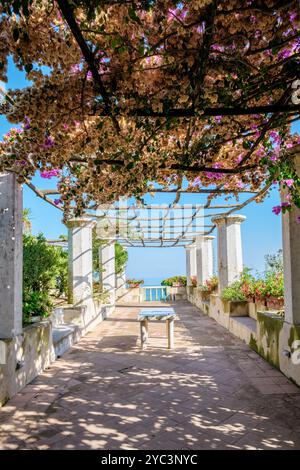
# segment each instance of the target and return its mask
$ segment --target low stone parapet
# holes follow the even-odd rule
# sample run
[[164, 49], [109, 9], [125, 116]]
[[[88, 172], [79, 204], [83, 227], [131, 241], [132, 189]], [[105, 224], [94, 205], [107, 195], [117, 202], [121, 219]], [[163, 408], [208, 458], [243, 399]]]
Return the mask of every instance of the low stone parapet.
[[22, 334], [10, 339], [5, 339], [0, 341], [1, 358], [0, 371], [0, 406], [4, 404], [45, 369], [49, 366], [54, 359], [54, 354], [52, 334], [52, 325], [50, 321], [43, 321], [28, 326], [24, 328]]
[[265, 306], [249, 302], [227, 302], [222, 300], [218, 294], [211, 294], [209, 302], [205, 304], [197, 287], [187, 287], [187, 296], [189, 301], [232, 333], [243, 341], [270, 363], [280, 370], [286, 376], [300, 386], [300, 325], [293, 325], [284, 321], [284, 317], [278, 314], [278, 312], [267, 311]]

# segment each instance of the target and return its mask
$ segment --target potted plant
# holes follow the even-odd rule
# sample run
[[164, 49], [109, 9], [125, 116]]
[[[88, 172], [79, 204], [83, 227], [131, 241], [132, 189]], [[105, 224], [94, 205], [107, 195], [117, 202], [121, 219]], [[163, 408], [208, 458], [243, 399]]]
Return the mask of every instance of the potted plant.
[[243, 284], [241, 280], [237, 280], [229, 286], [222, 291], [221, 296], [223, 301], [229, 302], [228, 307], [228, 311], [231, 316], [248, 316], [248, 302], [242, 290]]
[[215, 276], [214, 276], [210, 278], [206, 280], [205, 280], [204, 284], [200, 286], [200, 288], [202, 300], [209, 300], [209, 296], [214, 292], [215, 292], [218, 286], [218, 278]]
[[161, 285], [165, 286], [180, 287], [185, 287], [187, 283], [187, 281], [186, 276], [173, 276], [162, 281], [161, 284]]
[[284, 285], [283, 272], [268, 272], [266, 275], [266, 287], [265, 291], [266, 303], [268, 309], [273, 310], [282, 310], [284, 306]]
[[197, 277], [195, 276], [191, 276], [190, 278], [191, 286], [193, 287], [197, 287]]
[[172, 280], [172, 286], [175, 287], [182, 287], [186, 286], [187, 282], [187, 281], [185, 276], [174, 276]]
[[126, 281], [130, 289], [131, 288], [136, 288], [141, 286], [144, 282], [144, 280], [138, 279], [127, 279], [127, 281]]

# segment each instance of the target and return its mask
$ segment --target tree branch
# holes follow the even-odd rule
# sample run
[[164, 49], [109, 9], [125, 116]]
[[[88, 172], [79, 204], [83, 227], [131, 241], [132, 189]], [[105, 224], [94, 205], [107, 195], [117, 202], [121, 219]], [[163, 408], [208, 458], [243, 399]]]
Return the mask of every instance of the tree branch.
[[120, 130], [120, 126], [116, 118], [113, 114], [109, 96], [106, 91], [96, 65], [94, 55], [88, 46], [76, 21], [72, 13], [71, 7], [68, 0], [56, 0], [59, 7], [75, 39], [79, 46], [92, 74], [95, 83], [98, 87], [105, 104], [105, 110], [111, 118], [115, 128], [119, 134]]

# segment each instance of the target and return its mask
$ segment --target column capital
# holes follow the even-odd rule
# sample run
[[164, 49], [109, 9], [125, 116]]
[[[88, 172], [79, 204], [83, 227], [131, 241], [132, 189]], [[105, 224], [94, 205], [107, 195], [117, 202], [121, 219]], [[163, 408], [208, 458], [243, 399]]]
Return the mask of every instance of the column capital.
[[79, 217], [77, 218], [72, 218], [67, 220], [66, 224], [68, 228], [83, 227], [92, 228], [96, 225], [96, 221], [90, 218], [86, 217]]
[[198, 241], [214, 240], [217, 237], [210, 235], [199, 235], [196, 237], [195, 244]]
[[241, 215], [237, 214], [232, 214], [228, 215], [223, 215], [215, 216], [211, 218], [212, 223], [216, 224], [218, 226], [224, 225], [228, 223], [239, 223], [239, 224], [245, 221], [246, 220], [246, 216]]
[[195, 248], [195, 244], [191, 244], [189, 245], [185, 245], [185, 249], [187, 250], [191, 250], [191, 249]]

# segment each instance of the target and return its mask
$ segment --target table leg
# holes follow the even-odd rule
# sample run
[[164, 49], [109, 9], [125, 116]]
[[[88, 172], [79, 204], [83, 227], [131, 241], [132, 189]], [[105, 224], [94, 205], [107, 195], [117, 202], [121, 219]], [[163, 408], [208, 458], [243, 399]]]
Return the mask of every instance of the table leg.
[[170, 349], [174, 348], [174, 319], [171, 319], [167, 320], [167, 327], [168, 345], [168, 349]]
[[142, 349], [145, 349], [147, 347], [148, 337], [148, 320], [141, 320], [140, 322], [141, 340], [141, 345]]

